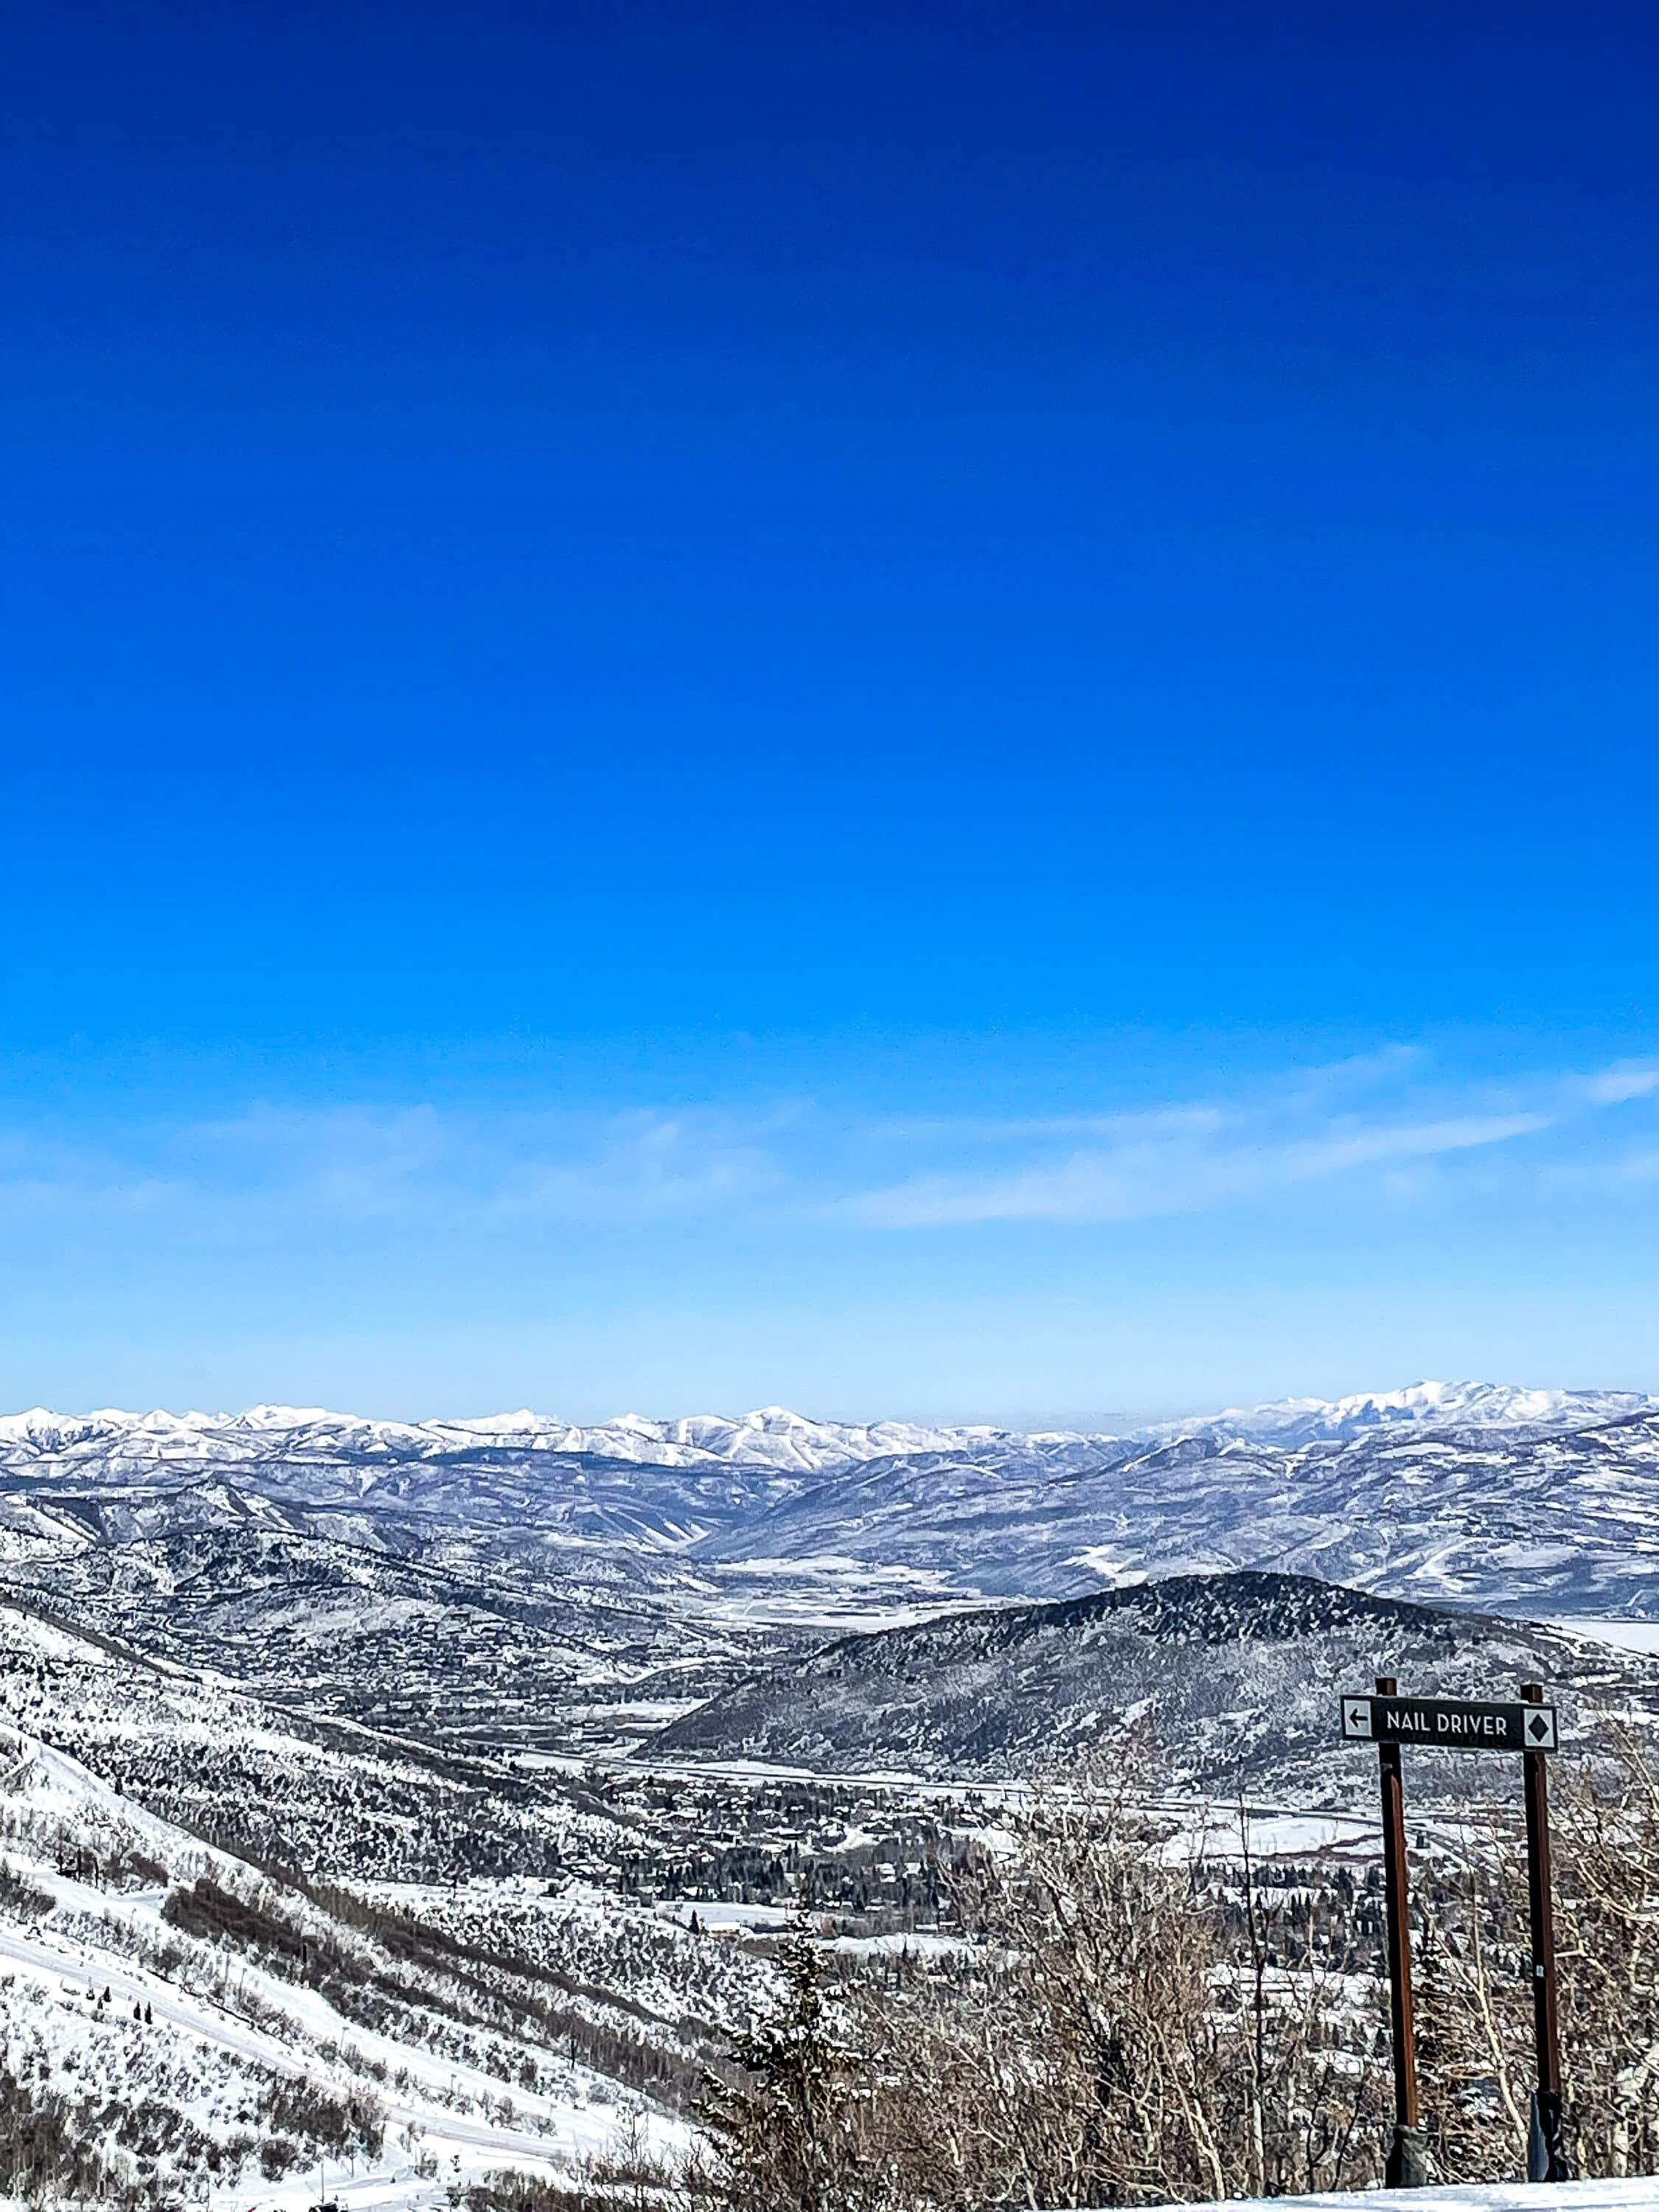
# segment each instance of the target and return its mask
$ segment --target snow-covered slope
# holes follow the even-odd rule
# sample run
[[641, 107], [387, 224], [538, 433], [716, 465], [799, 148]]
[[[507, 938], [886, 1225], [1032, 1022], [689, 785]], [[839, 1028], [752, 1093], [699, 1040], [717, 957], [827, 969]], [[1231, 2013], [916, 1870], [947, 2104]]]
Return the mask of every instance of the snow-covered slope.
[[71, 1754], [105, 1782], [165, 1820], [212, 1838], [223, 1847], [296, 1869], [376, 1878], [438, 1879], [502, 1869], [548, 1875], [605, 1854], [612, 1826], [577, 1788], [510, 1773], [494, 1761], [265, 1702], [219, 1674], [175, 1664], [108, 1637], [11, 1602], [0, 1602], [0, 1718], [48, 1749]]
[[0, 1606], [0, 2092], [6, 2113], [28, 2112], [46, 2179], [61, 2154], [63, 2193], [155, 2203], [237, 2183], [265, 2203], [289, 2170], [314, 2202], [319, 2160], [377, 2172], [387, 2203], [442, 2202], [447, 2186], [509, 2166], [551, 2178], [628, 2136], [672, 2149], [688, 2132], [667, 2105], [690, 2093], [706, 2035], [752, 2004], [765, 1970], [599, 1889], [580, 1870], [638, 1850], [638, 1833], [556, 1778], [534, 1782], [396, 1739], [274, 1711], [232, 1687], [14, 1607]]
[[653, 1911], [636, 1893], [646, 1835], [638, 1818], [556, 1771], [534, 1774], [264, 1704], [219, 1678], [170, 1664], [12, 1604], [0, 1606], [0, 2117], [33, 2111], [37, 2133], [58, 2124], [88, 2154], [81, 2194], [155, 2203], [236, 2184], [268, 2206], [290, 2164], [298, 2205], [316, 2203], [319, 2157], [375, 2172], [386, 2205], [447, 2204], [449, 2186], [507, 2166], [551, 2176], [629, 2137], [647, 2150], [680, 2146], [702, 2065], [769, 1986], [764, 1957]]
[[[9, 1729], [0, 1733], [4, 1850], [0, 1885], [0, 1983], [4, 1986], [7, 2070], [61, 2083], [79, 2148], [104, 2168], [117, 2189], [235, 2177], [251, 2164], [272, 2180], [288, 2160], [303, 2168], [346, 2154], [415, 2183], [427, 2161], [479, 2170], [508, 2162], [550, 2174], [635, 2124], [671, 2142], [684, 2131], [589, 2068], [532, 2058], [532, 2045], [451, 2021], [446, 2033], [400, 2039], [384, 1986], [390, 1954], [367, 1926], [343, 1921], [300, 1892], [147, 1811], [67, 1755]], [[410, 1995], [441, 2007], [437, 1979], [408, 1975]], [[368, 2027], [362, 2002], [379, 1984], [386, 2033]], [[329, 1959], [329, 1974], [293, 1971]]]

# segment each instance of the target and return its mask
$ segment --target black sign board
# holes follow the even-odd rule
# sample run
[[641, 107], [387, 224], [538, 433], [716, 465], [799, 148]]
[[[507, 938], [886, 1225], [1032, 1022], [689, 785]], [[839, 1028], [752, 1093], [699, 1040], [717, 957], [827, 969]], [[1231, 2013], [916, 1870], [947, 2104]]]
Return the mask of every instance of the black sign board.
[[1556, 1711], [1553, 1706], [1518, 1702], [1513, 1704], [1377, 1695], [1350, 1695], [1341, 1701], [1342, 1732], [1345, 1741], [1473, 1751], [1553, 1752], [1559, 1747]]

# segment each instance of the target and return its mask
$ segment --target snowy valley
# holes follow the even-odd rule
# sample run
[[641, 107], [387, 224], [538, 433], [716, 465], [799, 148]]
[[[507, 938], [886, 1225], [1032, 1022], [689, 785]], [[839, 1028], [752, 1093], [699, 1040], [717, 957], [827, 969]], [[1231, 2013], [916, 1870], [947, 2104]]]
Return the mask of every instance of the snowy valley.
[[1659, 1723], [1659, 1405], [1638, 1395], [1429, 1384], [1372, 1397], [1253, 1408], [1120, 1437], [817, 1423], [783, 1412], [580, 1427], [528, 1415], [411, 1425], [268, 1407], [238, 1416], [26, 1413], [0, 1421], [0, 1953], [9, 2077], [45, 2095], [100, 2186], [148, 2200], [239, 2182], [248, 2203], [309, 2202], [325, 2169], [387, 2203], [434, 2203], [503, 2168], [578, 2180], [585, 2158], [645, 2158], [685, 2143], [701, 2081], [771, 1987], [776, 1940], [800, 1913], [845, 1966], [955, 1938], [950, 1885], [1028, 1784], [1138, 1723], [1162, 1738], [1178, 1819], [1195, 1835], [1244, 1790], [1268, 1855], [1364, 1867], [1370, 1783], [1364, 1763], [1330, 1750], [1335, 1693], [1386, 1668], [1425, 1692], [1547, 1680], [1575, 1740]]

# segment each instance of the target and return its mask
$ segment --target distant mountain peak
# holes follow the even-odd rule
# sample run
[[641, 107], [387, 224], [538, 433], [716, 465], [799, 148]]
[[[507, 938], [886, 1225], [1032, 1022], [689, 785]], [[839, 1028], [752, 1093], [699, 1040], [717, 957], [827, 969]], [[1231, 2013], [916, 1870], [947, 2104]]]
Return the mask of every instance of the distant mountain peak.
[[1353, 1394], [1334, 1400], [1291, 1398], [1156, 1425], [1142, 1434], [1164, 1441], [1212, 1435], [1291, 1445], [1326, 1439], [1345, 1441], [1383, 1427], [1431, 1428], [1565, 1429], [1585, 1426], [1659, 1409], [1659, 1396], [1633, 1391], [1578, 1390], [1498, 1383], [1428, 1380], [1390, 1391]]

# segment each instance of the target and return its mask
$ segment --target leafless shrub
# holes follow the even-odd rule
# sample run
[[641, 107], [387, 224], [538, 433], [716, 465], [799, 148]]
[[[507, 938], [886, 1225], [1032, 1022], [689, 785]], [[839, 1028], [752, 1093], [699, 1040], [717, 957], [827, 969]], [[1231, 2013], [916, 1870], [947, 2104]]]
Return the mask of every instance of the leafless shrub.
[[[796, 2120], [757, 2066], [754, 2039], [735, 2053], [750, 2090], [722, 2139], [730, 2201], [791, 2212], [955, 2212], [1005, 2205], [1119, 2204], [1312, 2192], [1364, 2185], [1378, 2178], [1391, 2104], [1376, 1898], [1343, 1876], [1328, 1876], [1316, 1910], [1261, 1874], [1241, 1807], [1242, 1855], [1210, 1866], [1185, 1856], [1144, 1807], [1160, 1801], [1155, 1769], [1130, 1746], [1112, 1766], [1049, 1793], [1010, 1825], [1005, 1847], [957, 1877], [955, 1906], [972, 1942], [962, 1954], [831, 1988], [811, 2018], [795, 1996], [769, 2025], [795, 2071]], [[1659, 2168], [1659, 1775], [1645, 1750], [1603, 1726], [1609, 1753], [1554, 1764], [1555, 1893], [1569, 2155], [1576, 2172], [1616, 2176]], [[1517, 1817], [1470, 1822], [1460, 1852], [1430, 1851], [1417, 1866], [1414, 1901], [1424, 2118], [1439, 2176], [1456, 2183], [1514, 2179], [1523, 2169], [1534, 2066], [1524, 1846]]]
[[41, 1920], [53, 1911], [57, 1902], [55, 1897], [6, 1860], [0, 1859], [0, 1911], [10, 1917], [28, 1922]]
[[386, 2118], [384, 2107], [372, 2092], [343, 2095], [306, 2076], [274, 2077], [261, 2096], [258, 2115], [276, 2137], [292, 2137], [313, 2151], [337, 2158], [348, 2155], [377, 2156], [383, 2146]]
[[[1659, 1780], [1645, 1749], [1603, 1723], [1611, 1751], [1590, 1759], [1553, 1761], [1554, 1885], [1565, 2099], [1570, 2162], [1577, 2172], [1614, 2177], [1659, 2167]], [[1459, 2182], [1512, 2179], [1525, 2134], [1534, 2067], [1524, 1845], [1515, 1820], [1492, 1818], [1471, 1832], [1463, 1871], [1426, 1885], [1419, 1947], [1424, 2100], [1441, 2173]]]
[[447, 2195], [457, 2212], [696, 2212], [708, 2206], [708, 2187], [699, 2160], [657, 2157], [625, 2139], [611, 2154], [580, 2161], [568, 2179], [555, 2179], [511, 2169], [486, 2174], [477, 2180], [452, 2186]]
[[1247, 1859], [1243, 1881], [1221, 1882], [1172, 1849], [1170, 1834], [1139, 1809], [1156, 1796], [1146, 1759], [1133, 1749], [1111, 1770], [1070, 1784], [1012, 1822], [1005, 1851], [981, 1858], [957, 1886], [969, 1948], [884, 1984], [869, 1977], [825, 1996], [823, 1963], [803, 1942], [786, 1975], [785, 1999], [775, 2015], [735, 2047], [740, 2083], [711, 2100], [727, 2203], [760, 2212], [964, 2212], [997, 2206], [1139, 2204], [1341, 2187], [1375, 2179], [1381, 2158], [1376, 2070], [1361, 2063], [1370, 2021], [1356, 2027], [1346, 1983], [1276, 1962], [1269, 1914]]

